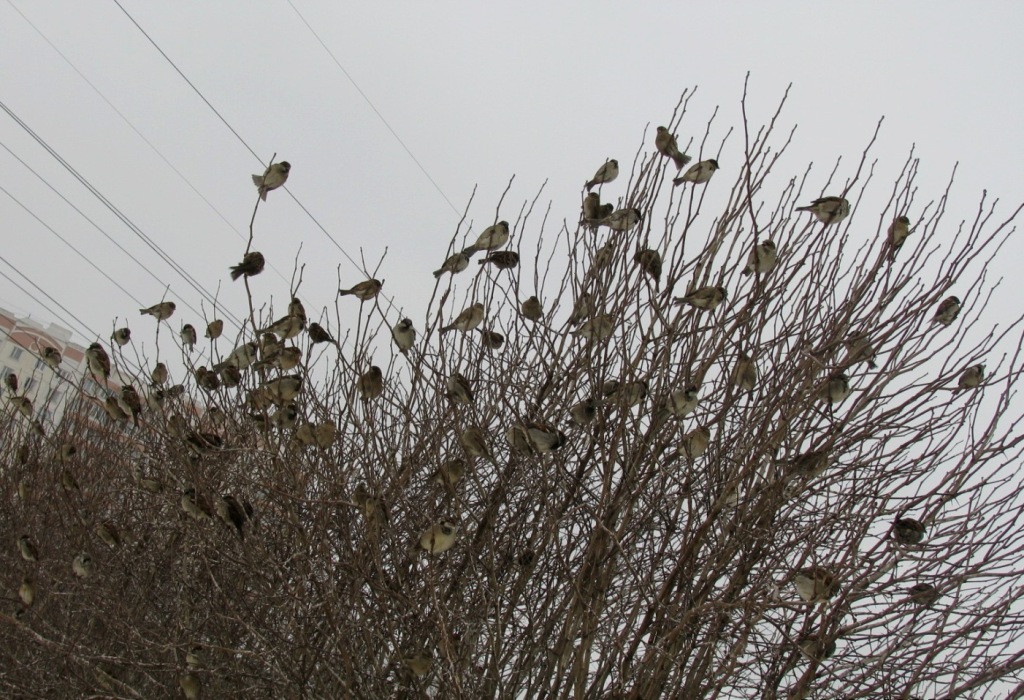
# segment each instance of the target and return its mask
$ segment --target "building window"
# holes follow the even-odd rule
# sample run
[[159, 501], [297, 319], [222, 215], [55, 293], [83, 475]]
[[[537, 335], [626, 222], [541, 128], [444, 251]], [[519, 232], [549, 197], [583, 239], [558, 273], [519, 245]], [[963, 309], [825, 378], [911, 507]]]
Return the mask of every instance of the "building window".
[[10, 353], [10, 357], [16, 360], [20, 358], [23, 352], [23, 349], [19, 347], [13, 347]]
[[35, 366], [35, 370], [37, 371], [41, 369], [45, 366], [45, 362], [40, 358], [37, 358]]
[[36, 384], [36, 380], [32, 377], [30, 377], [25, 380], [24, 385], [24, 391], [30, 390]]

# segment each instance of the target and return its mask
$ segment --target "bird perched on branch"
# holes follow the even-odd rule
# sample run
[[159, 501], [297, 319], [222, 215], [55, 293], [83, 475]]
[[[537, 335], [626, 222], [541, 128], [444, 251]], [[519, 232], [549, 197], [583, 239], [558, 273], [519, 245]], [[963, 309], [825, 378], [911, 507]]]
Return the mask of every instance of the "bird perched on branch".
[[263, 271], [265, 264], [264, 256], [260, 252], [254, 251], [247, 252], [240, 263], [230, 268], [230, 276], [233, 281], [243, 276], [250, 277], [257, 275]]
[[839, 222], [848, 216], [850, 212], [850, 203], [845, 198], [832, 196], [823, 197], [815, 200], [809, 206], [797, 207], [796, 211], [808, 211], [812, 213], [822, 222], [826, 225], [830, 225]]
[[521, 312], [524, 317], [533, 322], [539, 321], [543, 316], [543, 309], [538, 298], [534, 295], [522, 302], [521, 307]]
[[409, 318], [405, 318], [393, 327], [392, 334], [395, 344], [403, 354], [408, 352], [412, 347], [415, 341], [416, 332], [413, 326], [413, 322]]
[[977, 388], [983, 383], [985, 378], [984, 371], [985, 367], [984, 364], [977, 364], [967, 368], [959, 377], [957, 391]]
[[384, 389], [384, 381], [381, 369], [373, 364], [367, 372], [361, 375], [357, 383], [357, 388], [361, 397], [364, 402], [369, 401], [381, 395]]
[[764, 274], [773, 269], [777, 262], [777, 251], [775, 243], [769, 239], [752, 248], [748, 256], [746, 266], [742, 273], [745, 276], [755, 273]]
[[926, 530], [925, 526], [919, 521], [915, 519], [906, 517], [899, 517], [895, 521], [892, 527], [892, 536], [898, 543], [906, 545], [914, 545], [920, 543], [925, 536]]
[[684, 296], [675, 299], [675, 304], [687, 304], [695, 308], [705, 310], [712, 310], [727, 298], [727, 291], [724, 287], [718, 286], [705, 286], [697, 289]]
[[440, 329], [440, 333], [444, 333], [453, 330], [457, 330], [464, 333], [477, 328], [484, 319], [485, 313], [483, 304], [478, 302], [465, 309], [456, 317], [452, 323]]
[[793, 581], [798, 593], [803, 600], [811, 603], [825, 601], [832, 597], [838, 590], [838, 580], [834, 574], [827, 569], [815, 566], [798, 570], [794, 576]]
[[419, 542], [419, 547], [431, 554], [438, 554], [446, 551], [452, 547], [455, 543], [458, 529], [458, 526], [446, 520], [444, 520], [433, 525], [420, 535]]
[[305, 328], [305, 318], [297, 315], [290, 314], [276, 321], [266, 328], [260, 329], [259, 333], [264, 334], [273, 334], [280, 337], [284, 340], [292, 338], [298, 335], [301, 330]]
[[362, 301], [368, 301], [376, 297], [380, 291], [384, 282], [384, 280], [370, 279], [359, 283], [349, 289], [339, 289], [339, 296], [353, 295]]
[[131, 333], [130, 329], [126, 327], [117, 329], [113, 332], [112, 337], [113, 341], [119, 346], [123, 347], [130, 341]]
[[744, 353], [740, 351], [738, 359], [730, 378], [731, 382], [738, 387], [740, 391], [744, 391], [748, 392], [753, 390], [756, 384], [758, 377], [758, 372], [757, 367], [754, 361]]
[[605, 340], [613, 335], [615, 329], [613, 316], [605, 314], [600, 314], [585, 321], [575, 332], [579, 336], [589, 340], [594, 340], [598, 341]]
[[266, 201], [267, 193], [284, 185], [288, 178], [291, 166], [289, 162], [285, 161], [271, 164], [265, 171], [263, 175], [253, 174], [252, 179], [254, 185], [258, 188], [259, 196], [262, 201]]
[[190, 354], [197, 341], [197, 333], [194, 327], [190, 324], [186, 324], [181, 328], [180, 337], [182, 343], [188, 350]]
[[679, 152], [677, 142], [676, 136], [670, 133], [667, 128], [663, 126], [659, 126], [656, 133], [655, 144], [657, 151], [662, 155], [672, 159], [677, 169], [680, 169], [689, 163], [692, 159], [691, 157]]
[[487, 446], [486, 438], [482, 430], [475, 426], [471, 426], [463, 431], [459, 437], [460, 444], [469, 456], [478, 457], [483, 457], [497, 466], [497, 464], [491, 452]]
[[590, 397], [581, 402], [576, 404], [569, 409], [570, 415], [574, 423], [581, 427], [588, 425], [596, 418], [597, 412], [597, 404], [594, 398]]
[[62, 361], [62, 355], [58, 349], [50, 346], [42, 348], [42, 358], [47, 365], [54, 369], [58, 369]]
[[9, 392], [12, 396], [17, 394], [19, 386], [18, 375], [13, 372], [9, 372], [4, 378], [5, 385]]
[[887, 236], [889, 247], [889, 260], [893, 261], [897, 252], [909, 235], [910, 220], [907, 216], [901, 215], [894, 220], [890, 225], [887, 232]]
[[656, 287], [659, 286], [662, 269], [662, 259], [660, 254], [657, 250], [651, 249], [641, 249], [635, 253], [634, 260], [644, 273], [651, 277], [655, 282]]
[[584, 185], [588, 193], [596, 186], [614, 181], [618, 176], [619, 172], [618, 161], [615, 159], [609, 159], [595, 172], [594, 177]]
[[225, 494], [215, 505], [216, 513], [226, 525], [235, 527], [238, 533], [240, 539], [244, 540], [244, 532], [243, 528], [246, 522], [252, 518], [253, 513], [253, 509], [251, 505], [248, 501], [240, 502], [231, 494]]
[[831, 404], [839, 403], [846, 399], [851, 393], [851, 389], [847, 375], [842, 372], [837, 372], [829, 377], [829, 378], [819, 390], [817, 395], [820, 400], [826, 403]]
[[713, 159], [708, 159], [697, 163], [691, 166], [683, 175], [673, 179], [673, 185], [677, 186], [686, 182], [697, 184], [704, 184], [708, 182], [719, 167], [717, 160]]
[[502, 270], [514, 268], [519, 264], [519, 254], [513, 251], [497, 251], [491, 253], [482, 260], [478, 261], [480, 265], [491, 263], [497, 268]]
[[631, 207], [614, 211], [596, 222], [597, 226], [606, 226], [611, 229], [617, 231], [628, 231], [638, 224], [642, 219], [642, 214], [638, 208]]
[[324, 328], [315, 322], [308, 325], [307, 333], [312, 343], [317, 344], [327, 342], [338, 345], [338, 341], [331, 336]]
[[455, 404], [468, 405], [474, 403], [474, 397], [470, 383], [460, 372], [453, 372], [448, 379], [446, 385], [446, 397]]
[[933, 322], [936, 322], [944, 326], [948, 326], [952, 324], [958, 316], [961, 310], [961, 302], [959, 298], [955, 296], [949, 296], [939, 304], [933, 317]]
[[109, 357], [103, 347], [98, 343], [92, 343], [85, 353], [89, 369], [94, 378], [102, 377], [105, 379], [110, 376], [111, 369], [111, 365]]
[[159, 321], [168, 319], [174, 312], [176, 308], [176, 304], [171, 301], [165, 301], [147, 308], [140, 309], [140, 315], [151, 315]]
[[213, 515], [213, 511], [208, 500], [205, 496], [198, 494], [195, 488], [190, 487], [183, 492], [181, 499], [181, 506], [184, 512], [197, 521], [208, 520], [212, 520]]
[[223, 332], [224, 324], [223, 320], [215, 319], [209, 323], [206, 330], [205, 337], [212, 340], [219, 338]]
[[459, 252], [449, 256], [439, 269], [433, 272], [434, 278], [439, 278], [446, 272], [453, 275], [465, 270], [469, 264], [469, 255], [464, 252]]
[[481, 337], [481, 344], [489, 350], [497, 350], [504, 344], [504, 336], [501, 334], [490, 330], [479, 328], [481, 329], [477, 329]]
[[462, 252], [467, 256], [471, 256], [476, 252], [484, 250], [492, 250], [500, 247], [504, 245], [508, 242], [510, 235], [508, 222], [504, 221], [499, 222], [485, 229], [478, 237], [477, 241]]

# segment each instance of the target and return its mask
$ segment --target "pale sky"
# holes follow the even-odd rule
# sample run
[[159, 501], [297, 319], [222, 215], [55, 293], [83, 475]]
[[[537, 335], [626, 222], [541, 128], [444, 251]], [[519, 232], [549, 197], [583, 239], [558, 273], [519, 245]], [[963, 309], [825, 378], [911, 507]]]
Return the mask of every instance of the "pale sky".
[[[839, 183], [852, 174], [880, 116], [886, 119], [872, 156], [879, 159], [872, 194], [884, 203], [913, 143], [920, 158], [919, 204], [940, 196], [955, 162], [961, 163], [944, 227], [951, 236], [961, 218], [973, 218], [981, 190], [1001, 199], [1000, 221], [1024, 198], [1020, 33], [1024, 7], [1014, 2], [454, 3], [344, 3], [291, 0], [460, 213], [477, 185], [469, 216], [475, 233], [495, 220], [495, 206], [510, 177], [516, 178], [499, 217], [510, 221], [547, 180], [539, 210], [551, 205], [547, 236], [578, 217], [581, 184], [610, 156], [628, 169], [648, 129], [646, 148], [652, 150], [654, 126], [667, 123], [682, 91], [697, 86], [678, 140], [700, 142], [710, 115], [719, 108], [708, 143], [714, 153], [729, 127], [735, 127], [708, 195], [725, 198], [737, 171], [743, 141], [739, 105], [745, 73], [751, 72], [749, 112], [755, 129], [771, 116], [788, 83], [793, 84], [775, 145], [796, 124], [795, 140], [762, 192], [769, 202], [814, 160], [805, 194], [815, 196], [840, 155]], [[113, 2], [7, 2], [0, 2], [0, 99], [208, 290], [240, 316], [245, 308], [242, 284], [229, 281], [227, 268], [241, 259], [245, 233], [256, 195], [250, 176], [261, 166]], [[420, 327], [434, 279], [459, 218], [285, 0], [234, 3], [122, 1], [124, 7], [264, 161], [275, 152], [294, 166], [287, 186], [352, 257], [375, 265], [387, 247], [384, 290]], [[162, 298], [165, 283], [198, 309], [200, 296], [69, 175], [5, 113], [0, 111], [0, 140], [142, 262], [140, 268], [0, 148], [0, 184], [147, 306]], [[152, 343], [152, 320], [139, 318], [136, 305], [0, 191], [4, 259], [40, 285], [105, 340], [115, 316], [127, 319], [139, 342]], [[306, 269], [301, 294], [312, 318], [335, 301], [338, 268], [346, 287], [363, 277], [285, 192], [274, 192], [258, 213], [255, 245], [288, 279], [298, 250]], [[231, 223], [226, 223], [157, 156], [13, 8], [23, 13]], [[53, 316], [0, 276], [0, 306], [71, 326], [79, 343], [92, 342], [71, 319]], [[288, 284], [269, 269], [252, 282], [258, 300], [287, 304]], [[1014, 276], [1024, 258], [1024, 243], [1016, 238], [1003, 252], [997, 270]], [[202, 320], [180, 303], [172, 327]], [[1015, 293], [1005, 288], [996, 303], [1017, 315]], [[528, 250], [537, 238], [538, 215], [520, 243]], [[865, 235], [874, 235], [878, 217], [864, 211]], [[355, 303], [342, 314], [342, 323], [355, 322]], [[464, 273], [455, 283], [463, 291], [473, 279]]]

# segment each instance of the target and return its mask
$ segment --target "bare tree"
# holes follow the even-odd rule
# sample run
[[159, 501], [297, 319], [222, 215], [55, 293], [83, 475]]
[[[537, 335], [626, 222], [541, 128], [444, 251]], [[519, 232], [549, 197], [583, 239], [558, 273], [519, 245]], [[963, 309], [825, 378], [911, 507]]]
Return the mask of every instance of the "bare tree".
[[[839, 162], [820, 190], [805, 195], [810, 171], [769, 190], [769, 176], [792, 135], [775, 148], [777, 114], [755, 134], [743, 123], [746, 160], [706, 180], [648, 134], [628, 176], [592, 188], [598, 198], [628, 192], [610, 208], [554, 226], [528, 201], [508, 228], [513, 247], [497, 257], [486, 240], [469, 247], [467, 269], [441, 272], [411, 348], [401, 350], [392, 335], [408, 329], [379, 293], [339, 297], [326, 339], [296, 307], [275, 313], [250, 297], [251, 328], [209, 368], [193, 367], [180, 388], [152, 386], [138, 427], [81, 409], [42, 435], [12, 406], [4, 422], [0, 562], [6, 603], [0, 614], [0, 686], [7, 697], [210, 697], [891, 698], [1020, 696], [1021, 572], [1020, 413], [1009, 403], [1020, 374], [1021, 318], [988, 330], [977, 320], [993, 289], [986, 274], [1021, 209], [1001, 221], [986, 197], [969, 222], [947, 223], [946, 198], [919, 202], [912, 152], [881, 211], [860, 206], [873, 178], [870, 145], [852, 173]], [[737, 172], [724, 210], [706, 212], [705, 192], [722, 186], [728, 170]], [[665, 133], [679, 131], [690, 96], [685, 94]], [[711, 122], [693, 152], [710, 153]], [[342, 335], [342, 318], [358, 308], [357, 322]]]

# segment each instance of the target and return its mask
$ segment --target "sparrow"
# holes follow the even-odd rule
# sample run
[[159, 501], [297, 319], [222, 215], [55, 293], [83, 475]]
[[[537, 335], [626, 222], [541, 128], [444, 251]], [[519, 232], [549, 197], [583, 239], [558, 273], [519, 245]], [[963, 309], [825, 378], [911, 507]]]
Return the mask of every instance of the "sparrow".
[[595, 419], [597, 412], [597, 408], [596, 401], [592, 398], [588, 398], [583, 401], [574, 405], [569, 409], [570, 415], [574, 423], [581, 427], [588, 425]]
[[297, 427], [293, 436], [298, 443], [305, 446], [312, 446], [315, 442], [313, 423], [305, 422]]
[[27, 608], [33, 605], [35, 597], [35, 586], [31, 577], [25, 575], [19, 587], [19, 597], [23, 605]]
[[798, 593], [803, 600], [811, 603], [828, 600], [838, 591], [838, 579], [828, 570], [822, 567], [809, 567], [797, 571], [794, 576], [793, 581]]
[[673, 391], [666, 400], [662, 410], [665, 414], [680, 418], [684, 417], [693, 411], [697, 406], [699, 402], [699, 391], [700, 387], [694, 384], [691, 384], [680, 390]]
[[276, 378], [263, 383], [262, 387], [270, 399], [277, 403], [282, 403], [287, 402], [296, 397], [301, 390], [303, 385], [303, 380], [301, 376], [296, 374]]
[[482, 260], [478, 261], [480, 265], [491, 263], [497, 268], [502, 270], [514, 268], [519, 264], [519, 254], [513, 251], [495, 251], [488, 255]]
[[288, 315], [299, 319], [303, 328], [305, 327], [307, 320], [306, 312], [302, 303], [297, 297], [292, 297], [288, 307]]
[[508, 242], [510, 234], [509, 229], [509, 224], [505, 221], [499, 221], [499, 222], [485, 229], [478, 237], [477, 241], [472, 245], [466, 248], [463, 252], [466, 256], [471, 256], [476, 252], [484, 250], [492, 250], [500, 247], [504, 245]]
[[870, 340], [866, 334], [855, 334], [850, 336], [843, 342], [848, 354], [843, 364], [852, 365], [861, 362], [865, 362], [870, 370], [877, 368], [875, 361], [876, 355], [876, 351]]
[[686, 295], [675, 299], [675, 304], [688, 304], [695, 308], [705, 310], [713, 310], [727, 298], [727, 291], [724, 287], [718, 286], [706, 286], [697, 289]]
[[205, 337], [212, 340], [219, 338], [223, 332], [224, 324], [223, 320], [215, 319], [208, 324], [206, 330]]
[[65, 491], [72, 492], [80, 492], [81, 490], [79, 485], [72, 472], [68, 469], [63, 469], [60, 478], [62, 487]]
[[244, 540], [244, 534], [243, 527], [247, 521], [251, 519], [253, 511], [251, 504], [247, 501], [240, 503], [232, 494], [225, 494], [221, 499], [217, 501], [215, 508], [218, 516], [226, 525], [235, 527], [241, 540]]
[[486, 439], [482, 430], [475, 426], [471, 426], [463, 431], [459, 437], [460, 444], [468, 455], [472, 457], [483, 457], [497, 466], [497, 464], [486, 443]]
[[958, 381], [958, 387], [955, 391], [971, 389], [979, 387], [984, 381], [984, 364], [977, 364], [967, 368], [961, 375]]
[[[190, 673], [186, 673], [178, 678], [178, 684], [186, 700], [199, 700], [201, 692], [201, 682], [196, 676]], [[261, 197], [265, 198], [265, 192], [261, 192]]]
[[446, 385], [446, 396], [452, 403], [464, 405], [471, 405], [474, 401], [474, 396], [469, 382], [463, 375], [458, 372], [454, 372], [448, 379]]
[[5, 385], [12, 395], [17, 395], [19, 384], [17, 374], [10, 372], [4, 378]]
[[262, 334], [272, 334], [276, 336], [280, 336], [283, 341], [297, 336], [301, 330], [305, 328], [305, 321], [298, 316], [292, 315], [288, 315], [276, 321], [269, 326], [259, 331]]
[[945, 299], [939, 304], [933, 317], [933, 322], [937, 322], [944, 326], [950, 326], [959, 314], [961, 309], [961, 302], [957, 296], [950, 296]]
[[533, 446], [537, 451], [542, 453], [556, 450], [564, 445], [567, 440], [565, 434], [548, 424], [535, 422], [526, 424], [526, 432]]
[[388, 512], [387, 507], [382, 499], [371, 494], [363, 483], [360, 482], [352, 496], [352, 502], [362, 510], [364, 518], [369, 526], [374, 527], [378, 525], [382, 522], [387, 524], [388, 518]]
[[240, 370], [244, 370], [251, 366], [256, 359], [259, 349], [258, 345], [254, 340], [241, 345], [236, 348], [227, 356], [223, 362], [214, 365], [213, 369], [219, 371], [226, 367], [236, 368]]
[[887, 232], [887, 238], [889, 246], [889, 257], [890, 261], [894, 261], [896, 253], [903, 244], [909, 235], [910, 220], [907, 216], [901, 215], [894, 220], [890, 225]]
[[592, 221], [598, 217], [601, 208], [600, 195], [595, 192], [591, 192], [584, 197], [582, 208], [582, 218], [584, 222], [588, 222]]
[[809, 206], [799, 207], [795, 211], [808, 211], [812, 213], [822, 222], [827, 225], [839, 222], [848, 216], [850, 212], [850, 203], [845, 198], [832, 196], [828, 196], [823, 198], [815, 199]]
[[338, 342], [321, 326], [317, 323], [310, 323], [307, 329], [307, 333], [313, 345], [321, 343], [328, 342], [338, 345]]
[[277, 407], [270, 419], [270, 424], [280, 431], [286, 431], [296, 429], [300, 416], [298, 408], [294, 402], [287, 402]]
[[427, 653], [419, 653], [410, 656], [404, 657], [403, 662], [416, 677], [423, 677], [429, 673], [432, 663], [432, 656]]
[[339, 289], [338, 294], [341, 296], [352, 295], [365, 302], [375, 298], [380, 291], [384, 282], [384, 280], [370, 279], [359, 283], [349, 289]]
[[453, 275], [465, 270], [469, 264], [469, 255], [464, 252], [458, 252], [449, 257], [442, 265], [439, 269], [433, 272], [434, 278], [440, 278], [443, 274], [447, 272]]
[[521, 312], [524, 317], [531, 321], [536, 322], [543, 318], [543, 309], [538, 298], [534, 295], [522, 302], [521, 307]]
[[683, 436], [682, 441], [681, 448], [683, 452], [690, 460], [694, 460], [704, 455], [708, 448], [710, 440], [710, 430], [704, 426], [699, 426]]
[[243, 276], [250, 277], [257, 275], [263, 271], [265, 264], [265, 259], [262, 253], [255, 251], [250, 251], [244, 255], [242, 261], [238, 264], [230, 267], [230, 277], [234, 281]]
[[817, 635], [807, 635], [801, 637], [798, 641], [798, 645], [802, 653], [806, 656], [816, 661], [822, 661], [829, 658], [834, 655], [837, 647], [835, 639], [825, 641], [818, 638]]
[[189, 353], [191, 353], [194, 346], [197, 341], [197, 333], [194, 327], [190, 324], [185, 324], [181, 329], [180, 334], [180, 338], [183, 345], [188, 348]]
[[575, 326], [580, 324], [590, 316], [593, 311], [592, 298], [590, 294], [585, 292], [578, 297], [574, 303], [572, 312], [568, 320], [569, 325]]
[[617, 403], [626, 408], [631, 408], [642, 402], [648, 395], [648, 385], [646, 381], [641, 380], [620, 384], [617, 382], [609, 382], [604, 388], [606, 397], [610, 399], [614, 399]]
[[506, 441], [513, 452], [522, 456], [530, 456], [534, 454], [534, 446], [528, 434], [525, 426], [518, 423], [514, 423], [506, 430], [505, 435]]
[[216, 372], [208, 369], [204, 366], [199, 366], [194, 373], [196, 380], [198, 386], [208, 392], [213, 392], [220, 388], [221, 384], [221, 380]]
[[266, 201], [267, 193], [284, 185], [288, 178], [291, 166], [289, 162], [285, 161], [271, 164], [265, 171], [262, 176], [257, 174], [252, 174], [252, 180], [258, 190], [261, 201]]
[[89, 577], [93, 571], [93, 561], [90, 555], [85, 552], [80, 552], [74, 559], [72, 563], [72, 569], [74, 574], [78, 577], [84, 579]]
[[670, 133], [667, 128], [663, 126], [658, 126], [655, 140], [655, 145], [658, 152], [662, 155], [672, 159], [677, 169], [680, 169], [690, 162], [692, 158], [679, 152], [678, 149], [676, 136]]
[[614, 211], [596, 222], [598, 226], [606, 226], [615, 231], [628, 231], [638, 224], [642, 219], [642, 214], [638, 208], [631, 207]]
[[496, 332], [479, 328], [478, 331], [481, 335], [481, 344], [486, 348], [493, 351], [498, 349], [504, 344], [504, 336]]
[[302, 352], [301, 348], [294, 346], [288, 346], [281, 349], [271, 364], [284, 371], [291, 370], [299, 364], [302, 358]]
[[218, 375], [221, 385], [227, 388], [234, 388], [240, 385], [242, 381], [242, 374], [239, 368], [232, 365], [228, 365], [220, 369]]
[[829, 452], [823, 449], [808, 452], [798, 455], [789, 460], [788, 468], [791, 473], [797, 476], [807, 479], [811, 479], [821, 475], [828, 468], [830, 461]]
[[443, 520], [433, 525], [420, 535], [419, 542], [419, 546], [424, 550], [431, 554], [438, 554], [446, 551], [452, 547], [455, 543], [458, 527], [447, 520]]
[[608, 241], [599, 249], [595, 253], [591, 265], [590, 274], [595, 275], [605, 269], [614, 261], [615, 245], [612, 241]]
[[185, 438], [186, 446], [198, 457], [204, 456], [220, 450], [224, 447], [224, 439], [215, 433], [205, 432], [196, 432], [190, 431]]
[[14, 407], [24, 416], [31, 419], [33, 411], [33, 404], [26, 396], [12, 396], [9, 400]]
[[475, 303], [460, 313], [451, 324], [440, 329], [440, 333], [444, 333], [453, 330], [457, 330], [464, 333], [474, 329], [482, 323], [485, 313], [483, 303]]
[[586, 339], [599, 341], [609, 339], [613, 334], [615, 329], [613, 318], [609, 315], [602, 314], [591, 318], [582, 324], [576, 332], [577, 335]]
[[740, 391], [748, 392], [753, 390], [758, 379], [758, 371], [755, 362], [744, 353], [740, 351], [738, 359], [730, 378], [731, 382], [738, 387]]
[[138, 426], [138, 417], [142, 411], [141, 399], [135, 388], [130, 385], [124, 385], [121, 390], [121, 399], [123, 404], [127, 407], [135, 425]]
[[50, 346], [42, 348], [42, 358], [51, 368], [56, 369], [59, 367], [62, 361], [62, 356], [59, 350]]
[[129, 328], [125, 327], [124, 328], [116, 329], [112, 335], [112, 340], [119, 346], [125, 346], [130, 340], [131, 332]]
[[657, 250], [649, 249], [637, 250], [633, 260], [638, 264], [643, 272], [655, 280], [656, 288], [660, 282], [660, 278], [662, 270], [662, 259], [660, 254]]
[[39, 555], [38, 550], [28, 535], [21, 535], [18, 540], [18, 548], [23, 559], [30, 562], [34, 562], [38, 561]]
[[128, 418], [128, 413], [122, 409], [116, 397], [114, 396], [108, 396], [101, 405], [110, 418], [115, 421], [126, 421]]
[[71, 461], [75, 454], [77, 453], [77, 449], [75, 445], [71, 443], [63, 443], [60, 447], [58, 454], [59, 461], [66, 464]]
[[183, 492], [181, 499], [181, 506], [184, 512], [197, 521], [208, 520], [212, 520], [213, 512], [208, 500], [206, 497], [198, 494], [195, 488], [189, 488]]
[[140, 309], [140, 315], [151, 315], [159, 321], [168, 319], [174, 312], [176, 308], [176, 304], [171, 301], [166, 301], [147, 308]]
[[717, 160], [713, 159], [708, 159], [697, 163], [693, 165], [681, 176], [673, 179], [673, 185], [676, 186], [686, 182], [690, 182], [696, 184], [704, 184], [708, 182], [719, 167]]
[[326, 419], [314, 427], [314, 440], [319, 447], [325, 449], [331, 446], [335, 442], [337, 431], [336, 422], [330, 419]]
[[922, 607], [929, 607], [938, 601], [941, 595], [935, 587], [926, 583], [917, 583], [909, 589], [910, 599], [916, 604]]
[[121, 538], [115, 524], [109, 520], [104, 520], [96, 524], [94, 530], [99, 539], [101, 540], [112, 549], [121, 545]]
[[381, 395], [384, 389], [384, 381], [381, 369], [376, 366], [371, 366], [367, 372], [360, 376], [357, 383], [357, 388], [363, 402], [369, 401]]
[[775, 243], [769, 239], [752, 248], [748, 256], [746, 266], [742, 273], [743, 275], [747, 276], [756, 272], [760, 274], [765, 274], [773, 269], [777, 262], [777, 251]]
[[913, 518], [899, 517], [894, 522], [892, 528], [892, 536], [898, 543], [906, 545], [912, 545], [919, 544], [923, 539], [926, 533], [926, 527], [919, 521]]
[[404, 318], [392, 328], [392, 333], [393, 339], [400, 352], [404, 354], [408, 352], [412, 347], [415, 341], [416, 331], [413, 326], [413, 322], [408, 318]]
[[850, 395], [851, 389], [849, 379], [845, 373], [838, 372], [831, 375], [828, 379], [817, 392], [817, 398], [825, 403], [832, 404], [840, 403]]
[[165, 364], [161, 362], [158, 362], [151, 372], [151, 380], [153, 386], [160, 386], [166, 383], [168, 376], [168, 370]]
[[441, 464], [439, 468], [431, 478], [432, 482], [442, 486], [454, 486], [461, 480], [465, 473], [466, 467], [466, 461], [462, 459], [450, 459]]
[[100, 377], [109, 378], [111, 370], [111, 365], [109, 357], [103, 347], [98, 343], [92, 343], [86, 351], [85, 355], [90, 372], [98, 382]]
[[614, 181], [618, 176], [619, 172], [618, 161], [615, 159], [609, 159], [596, 171], [593, 178], [584, 184], [588, 194], [594, 186], [608, 183]]

